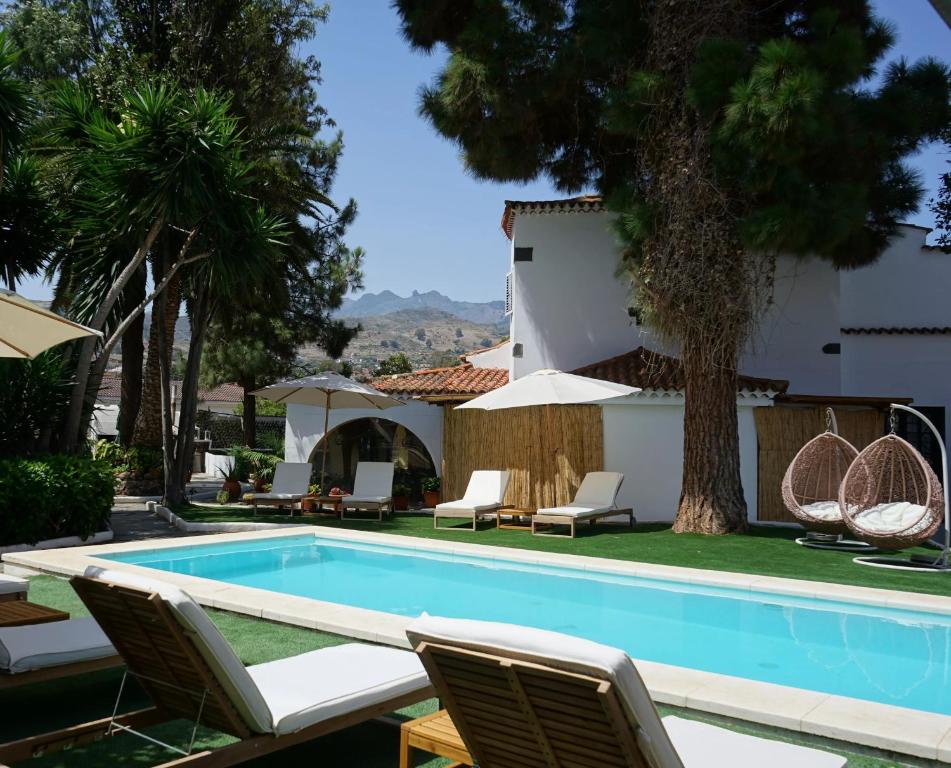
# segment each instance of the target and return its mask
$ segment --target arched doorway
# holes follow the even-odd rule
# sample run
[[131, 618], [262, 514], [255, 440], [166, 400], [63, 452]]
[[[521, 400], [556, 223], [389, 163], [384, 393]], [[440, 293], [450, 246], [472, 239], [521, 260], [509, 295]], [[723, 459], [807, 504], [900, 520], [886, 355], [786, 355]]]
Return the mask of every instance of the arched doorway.
[[421, 440], [410, 430], [402, 424], [384, 418], [371, 417], [355, 419], [331, 429], [327, 436], [317, 443], [309, 460], [313, 463], [315, 476], [319, 477], [324, 448], [324, 440], [328, 445], [326, 472], [326, 491], [335, 486], [352, 491], [358, 461], [392, 461], [395, 465], [394, 483], [409, 486], [411, 499], [421, 498], [420, 484], [422, 479], [436, 474], [435, 466], [430, 454]]

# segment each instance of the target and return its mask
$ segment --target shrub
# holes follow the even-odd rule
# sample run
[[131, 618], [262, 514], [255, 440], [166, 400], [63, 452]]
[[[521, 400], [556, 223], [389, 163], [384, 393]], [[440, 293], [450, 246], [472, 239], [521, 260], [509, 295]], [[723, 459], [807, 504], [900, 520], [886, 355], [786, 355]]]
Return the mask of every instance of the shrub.
[[102, 529], [109, 519], [114, 496], [112, 468], [105, 462], [86, 457], [66, 455], [53, 455], [40, 457], [0, 459], [0, 546], [15, 544], [33, 544], [38, 541], [66, 536], [78, 536], [85, 538]]
[[230, 500], [230, 496], [229, 492], [224, 490], [220, 490], [216, 495], [216, 502], [221, 505], [228, 504]]
[[421, 490], [431, 492], [440, 490], [441, 484], [441, 479], [437, 476], [427, 476], [422, 479], [421, 484]]

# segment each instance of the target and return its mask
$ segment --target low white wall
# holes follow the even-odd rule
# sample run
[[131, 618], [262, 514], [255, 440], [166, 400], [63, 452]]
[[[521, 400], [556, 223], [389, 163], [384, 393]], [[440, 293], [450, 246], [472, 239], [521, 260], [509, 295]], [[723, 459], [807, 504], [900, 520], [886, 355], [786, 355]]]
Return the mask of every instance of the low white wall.
[[[331, 409], [329, 419], [329, 430], [346, 423], [361, 418], [376, 418], [388, 420], [402, 425], [419, 439], [430, 454], [437, 473], [441, 472], [442, 450], [442, 410], [439, 406], [409, 399], [404, 406], [392, 408], [383, 411], [374, 409]], [[324, 409], [312, 406], [288, 404], [285, 434], [285, 460], [291, 462], [305, 462], [310, 460], [311, 455], [323, 436], [324, 420]]]
[[[683, 459], [683, 406], [679, 401], [668, 404], [642, 403], [627, 405], [604, 405], [603, 409], [605, 470], [622, 472], [626, 476], [617, 501], [620, 507], [633, 507], [640, 522], [671, 522], [675, 517], [680, 497]], [[757, 440], [752, 406], [742, 405], [739, 409], [739, 426], [741, 461], [741, 475], [750, 520], [756, 520], [757, 478]]]
[[235, 460], [233, 456], [215, 454], [206, 452], [205, 455], [205, 473], [216, 478], [220, 478], [233, 468]]

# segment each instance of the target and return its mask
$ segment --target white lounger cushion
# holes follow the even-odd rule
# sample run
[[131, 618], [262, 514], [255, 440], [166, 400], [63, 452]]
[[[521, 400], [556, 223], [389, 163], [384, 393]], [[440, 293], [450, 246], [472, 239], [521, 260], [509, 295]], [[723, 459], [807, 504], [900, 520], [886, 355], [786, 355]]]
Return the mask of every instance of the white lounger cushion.
[[256, 493], [252, 494], [252, 501], [271, 500], [280, 500], [293, 501], [301, 499], [304, 494], [279, 493], [270, 492], [266, 493]]
[[293, 657], [248, 667], [247, 671], [265, 698], [275, 721], [274, 730], [277, 735], [292, 733], [322, 721], [421, 689], [429, 685], [428, 677], [415, 653], [391, 648], [352, 643], [318, 650]]
[[617, 495], [624, 477], [622, 473], [614, 472], [599, 472], [587, 472], [573, 500], [569, 504], [557, 507], [538, 509], [536, 514], [577, 518], [607, 513], [614, 509]]
[[823, 500], [800, 506], [800, 510], [808, 516], [816, 520], [827, 521], [835, 521], [842, 520], [842, 513], [838, 501], [834, 500]]
[[621, 650], [575, 637], [548, 631], [500, 623], [422, 616], [407, 628], [407, 635], [414, 647], [421, 641], [450, 644], [485, 653], [499, 653], [524, 661], [538, 663], [568, 671], [607, 679], [616, 686], [628, 707], [631, 720], [637, 723], [637, 741], [654, 768], [823, 768], [840, 768], [845, 765], [845, 759], [819, 751], [730, 732], [711, 726], [674, 723], [670, 733], [662, 724], [647, 689], [630, 658]]
[[281, 462], [276, 467], [271, 490], [272, 494], [306, 495], [308, 493], [312, 472], [312, 464], [306, 463]]
[[509, 471], [491, 470], [478, 470], [472, 472], [466, 490], [462, 499], [441, 503], [435, 507], [436, 512], [448, 511], [473, 512], [483, 512], [497, 510], [502, 504], [509, 481], [510, 475]]
[[18, 577], [0, 574], [0, 594], [5, 595], [12, 594], [27, 593], [29, 584], [28, 580]]
[[353, 493], [342, 498], [341, 502], [345, 505], [362, 502], [377, 503], [381, 504], [390, 501], [392, 494], [394, 467], [393, 462], [366, 462], [362, 461], [357, 464]]
[[159, 594], [168, 604], [176, 618], [191, 635], [202, 657], [213, 671], [231, 700], [250, 728], [259, 733], [271, 733], [273, 724], [272, 715], [265, 700], [244, 666], [231, 647], [198, 603], [189, 595], [174, 585], [144, 576], [123, 571], [104, 569], [90, 565], [85, 572], [86, 577]]
[[17, 674], [34, 670], [99, 659], [113, 656], [117, 653], [109, 640], [93, 618], [86, 617], [75, 619], [16, 627], [0, 628], [0, 670], [8, 674]]

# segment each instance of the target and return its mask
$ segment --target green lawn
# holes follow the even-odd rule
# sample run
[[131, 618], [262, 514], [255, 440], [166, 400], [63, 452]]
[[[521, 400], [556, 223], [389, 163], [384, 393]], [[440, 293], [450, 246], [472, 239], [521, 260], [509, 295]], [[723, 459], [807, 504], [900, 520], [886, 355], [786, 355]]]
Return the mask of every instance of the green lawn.
[[[106, 715], [110, 712], [122, 673], [107, 671], [76, 678], [36, 685], [0, 694], [0, 743]], [[340, 733], [246, 764], [255, 767], [293, 768], [309, 766], [376, 768], [396, 768], [398, 761], [398, 734], [395, 728], [371, 723], [348, 729]], [[347, 641], [337, 636], [216, 611], [208, 612], [245, 664], [259, 663]], [[172, 759], [170, 753], [138, 739], [123, 736], [113, 740], [33, 760], [28, 764], [37, 768], [80, 766], [84, 768], [114, 768], [118, 766], [146, 766]], [[73, 616], [87, 615], [84, 607], [66, 581], [51, 577], [37, 577], [31, 580], [30, 597], [32, 601], [70, 611]], [[150, 734], [171, 743], [182, 744], [187, 742], [191, 727], [182, 721], [148, 730]], [[849, 759], [848, 768], [893, 768], [906, 763], [842, 751]], [[197, 746], [208, 747], [228, 742], [229, 737], [202, 729]], [[404, 716], [415, 716], [432, 710], [436, 702], [430, 701], [400, 713]], [[776, 732], [748, 726], [729, 724], [740, 731], [776, 737]], [[130, 709], [145, 705], [144, 696], [134, 691], [125, 701]], [[445, 765], [445, 761], [431, 760], [418, 763], [418, 768], [434, 768]], [[661, 715], [674, 710], [661, 707]]]
[[[491, 522], [484, 523], [478, 532], [433, 530], [431, 516], [397, 514], [392, 520], [342, 523], [327, 516], [252, 515], [245, 507], [226, 507], [219, 509], [184, 507], [176, 512], [186, 520], [208, 522], [219, 521], [308, 522], [318, 526], [347, 528], [453, 541], [671, 565], [919, 592], [951, 596], [951, 573], [925, 573], [889, 571], [853, 564], [854, 553], [821, 551], [798, 546], [793, 541], [802, 531], [770, 526], [753, 526], [751, 534], [715, 537], [689, 534], [673, 534], [668, 525], [644, 524], [634, 528], [605, 524], [594, 526], [581, 525], [576, 539], [532, 536], [528, 532], [497, 530]], [[909, 552], [935, 555], [935, 550], [917, 548]]]

